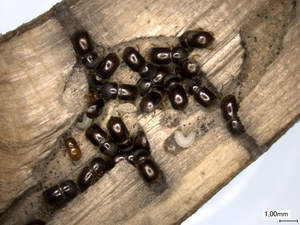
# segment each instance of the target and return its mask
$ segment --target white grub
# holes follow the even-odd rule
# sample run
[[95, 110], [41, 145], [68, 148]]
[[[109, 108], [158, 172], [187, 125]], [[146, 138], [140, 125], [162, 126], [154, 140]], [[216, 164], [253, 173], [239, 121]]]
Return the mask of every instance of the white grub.
[[93, 119], [87, 117], [86, 113], [83, 114], [83, 118], [82, 122], [80, 122], [76, 123], [76, 127], [78, 127], [80, 129], [85, 129], [87, 128], [92, 124], [93, 120]]
[[176, 142], [180, 147], [187, 148], [189, 147], [194, 143], [195, 139], [195, 134], [196, 134], [195, 132], [191, 132], [190, 134], [185, 137], [181, 131], [175, 131], [175, 133], [174, 137]]
[[117, 107], [117, 111], [125, 113], [132, 113], [137, 111], [138, 109], [136, 106], [130, 103], [123, 103], [125, 104], [121, 104]]

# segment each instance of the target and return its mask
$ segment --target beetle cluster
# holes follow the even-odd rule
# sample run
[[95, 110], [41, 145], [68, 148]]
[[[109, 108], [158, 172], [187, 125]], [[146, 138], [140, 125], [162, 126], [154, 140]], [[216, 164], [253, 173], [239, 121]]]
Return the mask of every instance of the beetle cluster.
[[146, 183], [149, 184], [155, 182], [160, 175], [160, 171], [158, 167], [150, 155], [150, 147], [147, 139], [144, 133], [140, 132], [133, 138], [131, 137], [127, 128], [123, 121], [120, 117], [111, 117], [107, 123], [107, 129], [110, 135], [110, 138], [101, 127], [96, 124], [91, 125], [87, 130], [85, 134], [87, 138], [94, 146], [99, 147], [99, 150], [105, 155], [109, 157], [110, 167], [112, 167], [122, 159], [126, 159], [138, 169], [139, 173]]
[[[195, 48], [208, 48], [214, 40], [213, 34], [202, 30], [185, 32], [179, 39], [180, 47], [166, 48], [155, 47], [150, 49], [149, 53], [150, 63], [133, 47], [126, 47], [123, 52], [122, 59], [131, 70], [139, 74], [140, 78], [136, 85], [120, 84], [108, 81], [120, 64], [120, 60], [116, 53], [109, 53], [101, 61], [94, 49], [94, 44], [89, 35], [86, 31], [81, 30], [74, 33], [71, 38], [76, 54], [80, 59], [82, 63], [91, 73], [88, 77], [88, 82], [90, 89], [91, 103], [86, 107], [85, 116], [91, 119], [98, 117], [102, 112], [106, 102], [112, 99], [117, 99], [123, 101], [135, 101], [140, 94], [141, 98], [139, 105], [140, 113], [147, 114], [152, 112], [168, 98], [173, 108], [182, 111], [188, 106], [188, 98], [186, 92], [194, 97], [195, 101], [206, 108], [213, 105], [217, 98], [213, 92], [201, 84], [199, 78], [202, 73], [200, 66], [196, 61], [188, 59], [189, 53]], [[89, 125], [85, 131], [85, 136], [106, 158], [95, 157], [87, 166], [83, 168], [76, 181], [66, 180], [50, 188], [43, 192], [44, 199], [50, 205], [66, 202], [74, 198], [80, 191], [84, 191], [101, 177], [119, 161], [125, 159], [135, 166], [143, 180], [149, 185], [157, 181], [162, 173], [151, 156], [150, 147], [145, 134], [141, 131], [133, 139], [121, 117], [112, 117], [107, 121], [106, 132], [96, 123]], [[222, 113], [227, 122], [228, 130], [237, 135], [244, 132], [244, 128], [237, 115], [238, 108], [234, 95], [228, 95], [222, 99], [221, 104]], [[79, 147], [74, 139], [69, 138], [64, 141], [72, 161], [80, 158], [78, 151]], [[71, 152], [77, 152], [73, 157]], [[173, 64], [172, 70], [168, 65]]]
[[[89, 162], [87, 166], [82, 169], [77, 178], [76, 182], [72, 180], [66, 180], [49, 188], [43, 192], [43, 198], [48, 205], [58, 205], [70, 201], [77, 195], [79, 191], [83, 192], [101, 178], [105, 172], [114, 167], [115, 164], [121, 159], [126, 159], [138, 169], [139, 173], [146, 183], [150, 184], [156, 181], [160, 175], [160, 170], [150, 155], [150, 147], [144, 132], [139, 132], [134, 139], [130, 135], [128, 130], [123, 121], [120, 117], [111, 117], [107, 124], [107, 130], [109, 131], [110, 137], [98, 124], [93, 124], [86, 129], [85, 136], [94, 146], [99, 147], [99, 150], [108, 158], [105, 160], [100, 157], [96, 157]], [[66, 145], [72, 146], [70, 148], [77, 146], [76, 142], [72, 137], [65, 140]]]
[[[183, 80], [186, 82], [194, 77], [198, 77], [201, 73], [200, 67], [196, 61], [188, 60], [189, 53], [195, 48], [206, 48], [210, 46], [214, 40], [213, 36], [210, 32], [202, 31], [187, 31], [181, 37], [179, 42], [183, 46], [171, 48], [163, 48], [157, 47], [150, 49], [149, 54], [152, 63], [147, 63], [145, 59], [135, 48], [130, 46], [125, 48], [123, 52], [122, 59], [132, 71], [137, 72], [141, 78], [136, 85], [120, 84], [108, 81], [120, 64], [120, 60], [116, 53], [110, 53], [100, 61], [98, 55], [94, 50], [94, 46], [90, 37], [86, 31], [76, 31], [71, 38], [76, 53], [81, 59], [83, 65], [89, 70], [94, 72], [88, 76], [88, 81], [90, 88], [93, 102], [87, 108], [87, 117], [94, 118], [100, 114], [104, 104], [99, 98], [104, 100], [105, 102], [116, 98], [123, 101], [135, 101], [139, 94], [143, 97], [140, 102], [139, 106], [141, 112], [146, 114], [153, 111], [168, 97], [173, 108], [177, 110], [184, 110], [188, 104], [188, 99], [185, 90], [182, 85]], [[199, 87], [195, 88], [192, 94], [199, 103], [206, 107], [213, 103], [216, 98], [212, 92], [206, 88], [201, 86], [199, 81]], [[167, 65], [171, 63], [177, 67], [173, 72]]]
[[56, 185], [52, 186], [44, 191], [43, 194], [44, 201], [49, 205], [54, 206], [60, 205], [69, 201], [75, 198], [80, 191], [84, 191], [90, 186], [96, 182], [107, 170], [107, 163], [101, 157], [96, 157], [89, 162], [87, 166], [82, 169], [76, 181], [68, 179], [63, 181]]
[[[152, 64], [146, 64], [146, 62], [139, 52], [132, 47], [127, 47], [123, 53], [123, 60], [133, 71], [138, 72], [142, 78], [137, 82], [142, 98], [139, 105], [142, 113], [149, 113], [155, 110], [159, 104], [165, 99], [166, 92], [172, 106], [176, 110], [184, 110], [188, 104], [188, 99], [186, 93], [186, 91], [181, 84], [183, 80], [187, 83], [191, 79], [200, 75], [201, 71], [199, 66], [196, 61], [188, 60], [188, 53], [190, 50], [183, 47], [174, 47], [173, 49], [167, 48], [160, 48], [158, 47], [150, 49], [150, 53], [149, 55], [153, 64], [160, 65], [156, 67]], [[216, 97], [208, 88], [200, 87], [200, 81], [198, 87], [194, 86], [195, 98], [199, 103], [206, 107], [213, 103]], [[202, 46], [208, 46], [215, 40], [209, 32], [201, 31], [197, 31], [195, 34], [202, 36], [210, 36], [206, 40], [206, 45]], [[171, 62], [177, 66], [175, 72], [172, 72], [168, 66]], [[188, 42], [188, 40], [181, 40], [185, 42], [189, 47], [193, 47]]]

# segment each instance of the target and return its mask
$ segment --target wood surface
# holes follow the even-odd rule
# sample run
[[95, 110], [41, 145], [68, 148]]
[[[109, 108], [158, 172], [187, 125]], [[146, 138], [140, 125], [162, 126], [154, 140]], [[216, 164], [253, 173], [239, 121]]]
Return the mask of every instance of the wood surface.
[[[299, 119], [300, 105], [300, 39], [300, 18], [298, 1], [286, 0], [264, 0], [248, 1], [244, 0], [186, 1], [175, 0], [137, 1], [132, 0], [116, 1], [71, 0], [59, 3], [42, 16], [2, 36], [0, 40], [0, 197], [0, 224], [23, 224], [35, 218], [43, 219], [51, 224], [179, 224], [194, 212], [241, 171], [262, 154]], [[85, 29], [90, 33], [99, 55], [115, 52], [121, 58], [123, 49], [127, 46], [137, 47], [148, 61], [147, 51], [154, 45], [165, 47], [178, 45], [178, 37], [185, 31], [200, 28], [213, 32], [216, 39], [211, 49], [193, 51], [190, 56], [197, 60], [205, 74], [201, 78], [202, 83], [215, 92], [219, 99], [213, 107], [207, 109], [200, 106], [190, 95], [188, 108], [182, 112], [175, 111], [167, 101], [163, 110], [158, 110], [153, 114], [144, 116], [137, 112], [128, 113], [118, 112], [117, 108], [121, 103], [117, 100], [108, 102], [102, 115], [94, 121], [104, 128], [111, 115], [120, 115], [133, 136], [139, 130], [144, 130], [150, 143], [152, 156], [161, 169], [163, 175], [157, 184], [150, 186], [145, 184], [134, 167], [125, 161], [120, 162], [94, 185], [58, 210], [46, 206], [41, 197], [42, 190], [65, 179], [75, 179], [82, 168], [95, 156], [101, 155], [97, 149], [85, 139], [84, 131], [75, 127], [78, 116], [82, 114], [87, 104], [87, 99], [83, 96], [88, 93], [87, 71], [76, 57], [69, 37], [78, 29]], [[228, 131], [219, 106], [221, 97], [233, 93], [240, 104], [239, 116], [246, 130], [244, 134], [235, 137]], [[81, 161], [71, 162], [63, 148], [62, 140], [68, 136], [73, 136], [80, 144], [83, 154]], [[122, 63], [110, 80], [120, 83], [134, 84], [140, 76], [131, 71], [121, 59]], [[196, 131], [196, 140], [190, 148], [182, 148], [174, 141], [174, 133], [178, 129], [185, 135]]]

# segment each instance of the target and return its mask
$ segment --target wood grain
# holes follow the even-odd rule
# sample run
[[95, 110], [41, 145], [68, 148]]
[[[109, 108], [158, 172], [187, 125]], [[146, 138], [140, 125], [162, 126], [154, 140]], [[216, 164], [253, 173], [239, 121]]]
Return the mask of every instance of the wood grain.
[[[20, 224], [38, 217], [52, 224], [178, 224], [194, 212], [237, 174], [269, 148], [287, 129], [299, 119], [300, 81], [298, 77], [299, 67], [299, 2], [290, 0], [228, 1], [170, 1], [166, 0], [154, 1], [83, 1], [74, 0], [61, 2], [40, 18], [3, 36], [0, 40], [0, 96], [1, 100], [0, 115], [0, 207], [1, 213], [0, 220], [4, 224]], [[81, 169], [95, 156], [101, 154], [84, 138], [84, 131], [75, 127], [77, 117], [84, 111], [87, 101], [84, 95], [88, 93], [87, 72], [76, 58], [70, 39], [71, 34], [78, 29], [86, 29], [94, 41], [99, 55], [116, 52], [121, 59], [123, 49], [127, 46], [138, 46], [142, 54], [148, 59], [147, 52], [153, 44], [166, 47], [178, 45], [178, 38], [184, 31], [201, 28], [214, 32], [216, 40], [212, 50], [194, 50], [190, 57], [199, 53], [202, 57], [195, 57], [205, 74], [201, 79], [202, 83], [212, 89], [219, 98], [215, 106], [207, 109], [194, 102], [190, 96], [188, 108], [183, 112], [176, 112], [167, 101], [164, 110], [157, 110], [155, 115], [144, 116], [135, 112], [122, 114], [125, 123], [133, 135], [139, 130], [144, 130], [150, 143], [153, 157], [164, 174], [156, 185], [148, 186], [142, 181], [134, 167], [124, 161], [120, 163], [86, 191], [80, 194], [62, 209], [56, 210], [45, 205], [41, 198], [42, 191], [64, 179], [75, 179]], [[237, 137], [227, 131], [219, 106], [220, 97], [230, 93], [235, 94], [240, 104], [239, 115], [247, 133]], [[65, 136], [73, 136], [80, 145], [84, 155], [80, 161], [72, 163], [63, 150], [62, 141]], [[122, 62], [111, 80], [116, 82], [133, 84], [140, 78]], [[178, 146], [174, 139], [175, 130], [181, 130], [185, 136], [194, 130], [196, 134], [195, 144], [186, 149]], [[106, 106], [102, 115], [94, 121], [105, 129], [107, 121], [111, 115], [119, 115], [117, 109], [119, 101], [111, 101]]]

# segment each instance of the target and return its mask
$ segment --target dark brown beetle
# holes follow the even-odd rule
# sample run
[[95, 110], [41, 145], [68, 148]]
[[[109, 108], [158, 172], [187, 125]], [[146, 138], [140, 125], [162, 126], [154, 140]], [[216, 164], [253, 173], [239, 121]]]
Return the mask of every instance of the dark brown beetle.
[[236, 100], [234, 95], [226, 95], [221, 101], [221, 106], [222, 112], [224, 119], [229, 120], [233, 118], [237, 117], [238, 107]]
[[106, 133], [96, 124], [93, 124], [89, 127], [88, 127], [85, 133], [85, 135], [90, 142], [94, 145], [96, 146], [100, 146], [102, 145], [106, 142], [108, 138]]
[[170, 74], [170, 72], [168, 68], [166, 67], [159, 67], [156, 69], [156, 73], [154, 75], [153, 73], [151, 77], [143, 78], [142, 78], [137, 82], [137, 86], [139, 87], [140, 94], [141, 96], [145, 96], [150, 90], [154, 85], [163, 85], [163, 81], [166, 76]]
[[127, 153], [127, 159], [130, 163], [136, 167], [140, 162], [146, 159], [150, 158], [150, 152], [145, 149], [135, 149]]
[[49, 188], [43, 192], [43, 197], [45, 201], [48, 205], [54, 205], [64, 203], [71, 200], [76, 197], [76, 196], [78, 192], [77, 186], [75, 182], [71, 180], [66, 180], [57, 185], [55, 185]]
[[118, 84], [114, 82], [113, 83], [107, 82], [103, 84], [101, 88], [102, 96], [106, 101], [117, 98], [120, 100], [127, 101], [134, 101], [138, 97], [139, 91], [137, 86], [136, 85], [122, 84], [118, 86]]
[[97, 68], [98, 64], [99, 66], [100, 60], [98, 54], [95, 52], [91, 52], [93, 53], [89, 53], [84, 56], [82, 60], [82, 64], [88, 69], [93, 69]]
[[127, 152], [118, 152], [117, 154], [112, 157], [110, 157], [108, 161], [108, 165], [109, 169], [112, 169], [115, 165], [121, 161], [126, 160], [127, 160], [128, 154]]
[[179, 84], [175, 84], [171, 86], [170, 85], [168, 92], [169, 97], [172, 107], [176, 110], [180, 110], [182, 111], [187, 107], [188, 103], [188, 99], [186, 95], [186, 93], [183, 87]]
[[129, 134], [129, 132], [123, 121], [120, 117], [111, 117], [108, 122], [107, 124], [107, 128], [111, 136], [117, 144], [118, 145], [120, 150], [124, 152], [130, 151], [133, 147], [133, 143], [132, 139]]
[[156, 109], [158, 105], [163, 99], [166, 92], [164, 88], [161, 86], [154, 85], [150, 90], [150, 92], [145, 95], [142, 99], [139, 105], [141, 112], [146, 114], [150, 113]]
[[143, 149], [139, 149], [132, 152], [131, 153], [128, 157], [128, 161], [132, 164], [138, 169], [139, 173], [139, 174], [147, 184], [151, 184], [153, 183], [159, 178], [161, 173], [160, 170], [154, 161], [151, 157], [149, 152], [147, 150]]
[[172, 107], [177, 110], [183, 110], [187, 107], [188, 103], [188, 99], [185, 91], [181, 84], [178, 82], [180, 82], [180, 78], [176, 75], [175, 74], [171, 74], [167, 76], [166, 77], [163, 82], [165, 87], [168, 89], [168, 94]]
[[118, 91], [118, 87], [117, 83], [113, 82], [107, 82], [103, 84], [102, 83], [101, 90], [102, 96], [106, 101], [117, 98]]
[[143, 69], [139, 74], [141, 77], [145, 78], [149, 78], [153, 77], [156, 74], [157, 70], [156, 66], [155, 66], [152, 64], [146, 64], [146, 65]]
[[117, 145], [113, 140], [109, 139], [106, 141], [101, 145], [99, 150], [105, 155], [111, 157], [117, 154], [118, 150], [118, 146]]
[[155, 63], [156, 64], [168, 64], [172, 62], [171, 50], [170, 48], [166, 48], [156, 47], [158, 48], [153, 48], [150, 50], [150, 54], [151, 62]]
[[128, 101], [135, 101], [138, 96], [139, 92], [137, 86], [133, 85], [125, 84], [120, 84], [118, 88], [118, 94], [117, 96], [119, 100]]
[[160, 171], [158, 167], [154, 161], [150, 158], [147, 159], [143, 160], [137, 165], [137, 166], [140, 176], [148, 183], [152, 183], [156, 181], [159, 177], [160, 175]]
[[97, 146], [101, 147], [98, 149], [105, 155], [111, 157], [115, 155], [118, 151], [118, 147], [116, 143], [108, 137], [106, 133], [96, 124], [93, 124], [87, 129], [85, 134], [89, 141], [96, 146]]
[[99, 116], [102, 112], [102, 110], [104, 106], [104, 100], [100, 98], [94, 101], [87, 107], [86, 112], [87, 117], [91, 118], [95, 118]]
[[118, 67], [120, 63], [120, 61], [118, 57], [115, 53], [110, 53], [100, 62], [101, 63], [97, 66], [96, 71], [101, 77], [101, 78], [105, 79], [109, 79], [116, 70]]
[[77, 178], [77, 183], [80, 190], [80, 191], [84, 191], [94, 183], [96, 179], [96, 175], [94, 171], [90, 168], [87, 166], [83, 168]]
[[150, 151], [150, 146], [146, 136], [145, 133], [140, 131], [140, 133], [139, 131], [135, 137], [134, 142], [134, 149], [144, 149]]
[[150, 51], [150, 57], [152, 62], [156, 64], [168, 64], [172, 62], [176, 64], [182, 64], [186, 59], [187, 61], [188, 54], [187, 50], [185, 48], [181, 47], [176, 47], [172, 48], [174, 49], [157, 47], [158, 48], [152, 48]]
[[72, 42], [76, 53], [81, 56], [84, 56], [89, 53], [92, 53], [94, 49], [93, 43], [87, 31], [82, 30], [78, 30], [72, 35], [71, 40]]
[[188, 52], [185, 48], [181, 47], [174, 47], [172, 50], [172, 62], [176, 64], [180, 64], [179, 65], [186, 61], [188, 57], [189, 53]]
[[238, 117], [237, 117], [230, 119], [227, 123], [227, 127], [228, 129], [232, 134], [239, 135], [245, 132], [244, 126], [243, 125]]
[[210, 46], [214, 40], [215, 40], [213, 36], [210, 32], [202, 31], [186, 31], [180, 38], [180, 43], [182, 47], [187, 48], [206, 48]]
[[88, 82], [90, 89], [91, 89], [95, 91], [100, 91], [101, 89], [103, 84], [103, 80], [102, 79], [99, 75], [95, 74], [89, 74], [88, 77]]
[[102, 158], [98, 157], [96, 158], [94, 158], [88, 165], [88, 166], [83, 168], [77, 179], [77, 183], [79, 188], [81, 191], [85, 191], [86, 189], [92, 185], [101, 177], [102, 177], [107, 167], [107, 165], [105, 161]]
[[201, 84], [201, 82], [196, 78], [192, 79], [188, 79], [184, 80], [184, 85], [185, 89], [190, 95], [194, 95], [196, 92], [198, 88]]
[[190, 60], [183, 63], [182, 67], [179, 69], [179, 73], [181, 77], [186, 78], [190, 78], [198, 76], [201, 72], [199, 64], [195, 61]]
[[216, 98], [216, 97], [213, 92], [212, 92], [207, 88], [203, 86], [204, 87], [197, 87], [199, 88], [195, 91], [194, 96], [195, 100], [203, 106], [205, 107], [209, 107], [210, 106], [215, 102]]
[[170, 70], [166, 67], [158, 67], [157, 70], [156, 74], [151, 79], [154, 85], [163, 85], [163, 81], [166, 76], [170, 74]]
[[126, 47], [123, 53], [123, 59], [126, 64], [135, 72], [142, 72], [146, 65], [146, 62], [142, 55], [132, 47]]
[[227, 127], [230, 132], [235, 135], [239, 135], [245, 132], [245, 131], [244, 127], [239, 118], [237, 113], [238, 111], [238, 106], [234, 95], [226, 95], [221, 101], [221, 109], [223, 116], [227, 121]]
[[209, 107], [213, 105], [216, 100], [216, 97], [214, 93], [207, 88], [203, 86], [200, 86], [200, 81], [197, 79], [186, 79], [185, 82], [185, 87], [189, 94], [193, 95], [195, 100], [203, 106], [205, 107]]
[[137, 83], [138, 88], [139, 86], [140, 95], [143, 96], [147, 94], [150, 90], [153, 85], [154, 85], [151, 79], [145, 78], [141, 78]]

